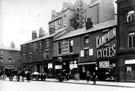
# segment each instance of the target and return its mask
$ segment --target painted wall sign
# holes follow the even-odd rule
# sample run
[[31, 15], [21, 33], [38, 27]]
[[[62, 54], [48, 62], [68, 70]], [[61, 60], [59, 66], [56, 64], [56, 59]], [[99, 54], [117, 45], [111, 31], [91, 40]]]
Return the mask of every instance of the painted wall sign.
[[69, 45], [68, 40], [63, 40], [62, 45], [62, 54], [66, 54], [69, 53]]
[[[109, 31], [102, 36], [97, 36], [96, 38], [96, 42], [97, 54], [97, 58], [103, 58], [114, 57], [116, 54], [116, 44], [115, 43], [111, 44], [108, 43], [111, 41], [112, 41], [112, 39], [116, 38], [116, 26], [115, 28], [109, 29], [108, 28]], [[106, 46], [104, 45], [109, 44]]]
[[98, 48], [102, 46], [108, 42], [112, 40], [111, 39], [115, 38], [116, 36], [116, 27], [110, 30], [102, 36], [101, 37], [99, 36], [96, 37], [96, 48]]
[[109, 68], [109, 61], [102, 61], [100, 62], [99, 63], [99, 68]]
[[116, 45], [114, 44], [110, 47], [103, 48], [101, 49], [97, 49], [97, 58], [111, 57], [114, 57], [116, 54]]

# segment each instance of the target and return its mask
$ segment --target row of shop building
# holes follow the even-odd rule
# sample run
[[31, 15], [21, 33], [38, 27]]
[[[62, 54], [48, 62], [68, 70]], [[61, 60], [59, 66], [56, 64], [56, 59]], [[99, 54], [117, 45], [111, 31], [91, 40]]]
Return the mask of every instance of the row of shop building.
[[[128, 1], [126, 0], [119, 0], [117, 1], [118, 7], [118, 19], [114, 19], [101, 23], [95, 24], [93, 25], [91, 21], [86, 21], [86, 27], [81, 28], [75, 30], [70, 27], [66, 27], [59, 29], [56, 31], [50, 34], [46, 35], [42, 37], [36, 38], [25, 43], [21, 45], [21, 54], [22, 66], [27, 70], [39, 72], [43, 71], [47, 72], [49, 78], [50, 77], [55, 77], [62, 71], [63, 71], [68, 74], [70, 73], [71, 74], [73, 78], [86, 79], [86, 74], [88, 70], [91, 74], [96, 71], [98, 78], [98, 80], [103, 81], [134, 81], [135, 79], [135, 38], [134, 21], [130, 21], [131, 17], [135, 17], [134, 14], [134, 10], [135, 4], [133, 0]], [[133, 6], [125, 4], [130, 2], [132, 2]], [[124, 5], [129, 7], [126, 9]], [[52, 27], [50, 31], [54, 31], [52, 29]], [[32, 35], [36, 35], [34, 32]]]

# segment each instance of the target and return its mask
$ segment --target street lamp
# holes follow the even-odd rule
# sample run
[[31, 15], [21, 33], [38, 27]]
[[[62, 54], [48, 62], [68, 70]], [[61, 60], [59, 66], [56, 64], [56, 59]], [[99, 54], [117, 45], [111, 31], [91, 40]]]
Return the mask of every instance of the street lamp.
[[93, 72], [93, 84], [95, 85], [96, 84], [97, 74], [98, 69], [97, 64], [96, 62], [95, 67], [95, 72]]

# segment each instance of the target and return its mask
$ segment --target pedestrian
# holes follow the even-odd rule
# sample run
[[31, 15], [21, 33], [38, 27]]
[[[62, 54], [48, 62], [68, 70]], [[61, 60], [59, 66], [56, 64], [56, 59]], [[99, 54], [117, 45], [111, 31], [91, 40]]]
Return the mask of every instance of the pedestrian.
[[24, 82], [25, 72], [23, 69], [20, 74], [21, 78], [21, 81]]
[[27, 81], [30, 82], [30, 80], [31, 74], [29, 70], [26, 75]]
[[93, 72], [93, 83], [95, 86], [96, 82], [96, 72]]
[[87, 82], [88, 84], [91, 77], [91, 75], [90, 71], [87, 71], [86, 76]]
[[18, 71], [17, 72], [17, 81], [20, 81], [20, 74], [21, 74], [20, 70]]

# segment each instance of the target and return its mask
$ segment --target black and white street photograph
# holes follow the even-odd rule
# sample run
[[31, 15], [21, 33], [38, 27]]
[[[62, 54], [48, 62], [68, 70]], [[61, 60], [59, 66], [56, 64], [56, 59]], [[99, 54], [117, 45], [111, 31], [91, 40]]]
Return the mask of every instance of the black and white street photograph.
[[0, 0], [0, 91], [135, 91], [135, 0]]

